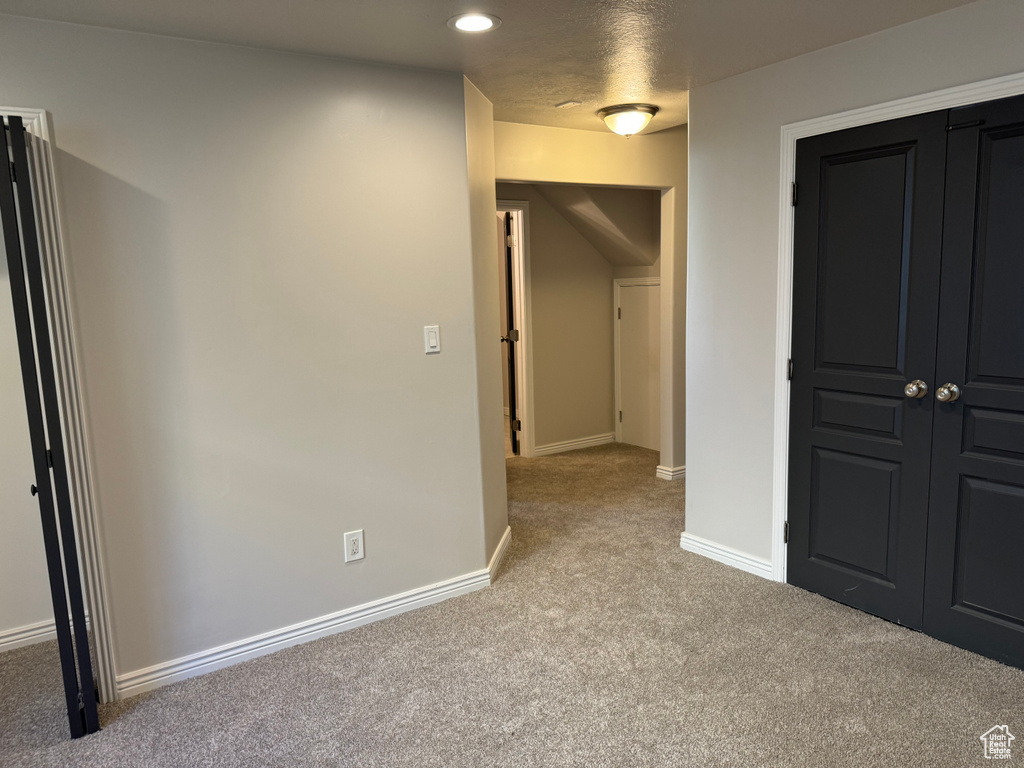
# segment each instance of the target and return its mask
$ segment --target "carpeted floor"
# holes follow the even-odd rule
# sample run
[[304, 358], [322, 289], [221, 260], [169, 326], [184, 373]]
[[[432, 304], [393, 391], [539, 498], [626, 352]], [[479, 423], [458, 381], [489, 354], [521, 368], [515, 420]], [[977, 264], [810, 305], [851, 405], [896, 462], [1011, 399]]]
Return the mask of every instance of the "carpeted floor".
[[103, 708], [104, 731], [76, 742], [66, 741], [55, 647], [45, 644], [0, 655], [0, 763], [4, 766], [532, 766], [918, 766], [936, 768], [986, 765], [979, 736], [995, 724], [1006, 724], [1024, 740], [1024, 674], [789, 586], [775, 584], [680, 550], [683, 483], [655, 479], [656, 453], [614, 444], [572, 453], [508, 463], [513, 542], [496, 584], [489, 589], [284, 651]]

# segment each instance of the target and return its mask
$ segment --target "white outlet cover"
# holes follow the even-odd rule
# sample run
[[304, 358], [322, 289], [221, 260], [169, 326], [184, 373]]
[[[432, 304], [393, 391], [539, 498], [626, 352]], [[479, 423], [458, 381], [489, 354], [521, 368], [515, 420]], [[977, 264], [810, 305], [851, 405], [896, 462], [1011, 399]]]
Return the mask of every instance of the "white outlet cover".
[[344, 559], [345, 563], [362, 560], [365, 554], [364, 547], [364, 538], [363, 529], [344, 534]]

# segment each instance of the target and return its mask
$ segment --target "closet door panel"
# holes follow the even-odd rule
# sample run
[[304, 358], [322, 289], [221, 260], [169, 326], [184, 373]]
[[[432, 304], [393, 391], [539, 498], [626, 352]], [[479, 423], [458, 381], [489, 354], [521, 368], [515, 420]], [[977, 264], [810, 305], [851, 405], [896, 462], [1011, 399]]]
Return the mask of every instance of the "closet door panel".
[[788, 579], [793, 584], [910, 627], [921, 627], [933, 400], [906, 396], [904, 388], [916, 378], [932, 385], [936, 333], [946, 115], [944, 111], [803, 139], [797, 145], [798, 204], [795, 212], [793, 374], [791, 394]]
[[1024, 666], [1024, 97], [951, 111], [948, 146], [936, 383], [956, 385], [949, 400], [935, 403], [924, 630], [939, 638], [1018, 666]]

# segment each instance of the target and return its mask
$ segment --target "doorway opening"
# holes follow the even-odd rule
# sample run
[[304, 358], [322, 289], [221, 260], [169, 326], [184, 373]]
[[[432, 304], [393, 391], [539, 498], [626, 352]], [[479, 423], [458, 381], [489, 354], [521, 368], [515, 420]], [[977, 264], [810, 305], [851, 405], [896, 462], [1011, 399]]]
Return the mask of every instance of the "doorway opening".
[[[651, 535], [656, 517], [669, 522], [674, 531], [684, 526], [684, 482], [661, 474], [661, 393], [660, 356], [662, 336], [661, 263], [663, 194], [661, 190], [570, 185], [498, 183], [499, 210], [514, 200], [525, 215], [522, 249], [525, 281], [521, 304], [529, 309], [522, 321], [516, 363], [526, 365], [531, 374], [515, 391], [528, 396], [526, 412], [519, 415], [527, 430], [521, 456], [506, 459], [507, 518], [523, 553], [542, 542], [540, 551], [551, 550], [551, 521], [568, 534], [563, 540], [590, 540], [587, 529], [597, 529], [602, 536], [621, 525], [620, 534], [628, 539]], [[675, 539], [665, 538], [665, 549], [675, 548]]]
[[660, 451], [661, 392], [660, 357], [661, 348], [660, 269], [662, 192], [651, 189], [556, 184], [498, 183], [497, 220], [504, 378], [507, 433], [510, 438], [506, 447], [509, 456], [538, 457], [623, 441], [654, 451]]

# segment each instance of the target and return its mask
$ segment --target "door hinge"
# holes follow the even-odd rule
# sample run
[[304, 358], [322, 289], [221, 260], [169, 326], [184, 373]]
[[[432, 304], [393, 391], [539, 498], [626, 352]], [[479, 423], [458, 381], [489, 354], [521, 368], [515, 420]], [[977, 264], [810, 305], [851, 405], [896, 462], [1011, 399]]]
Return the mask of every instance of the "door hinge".
[[16, 183], [17, 181], [16, 167], [14, 162], [12, 160], [10, 163], [10, 177], [11, 181]]
[[506, 237], [506, 245], [509, 249], [515, 246], [514, 236], [510, 235]]
[[617, 310], [617, 316], [619, 320], [621, 320], [622, 314], [621, 308], [620, 306]]
[[787, 380], [791, 382], [793, 378], [794, 366], [792, 358], [789, 358], [787, 365]]
[[794, 181], [792, 184], [792, 206], [797, 206], [798, 202], [798, 184]]
[[53, 468], [53, 455], [50, 450], [46, 450], [45, 454], [46, 454], [47, 465], [49, 468]]
[[622, 423], [623, 419], [623, 413], [620, 409], [619, 414], [619, 422]]
[[522, 431], [522, 425], [520, 419], [516, 419], [511, 421], [511, 429], [514, 431]]
[[784, 525], [784, 544], [789, 542], [790, 529], [789, 522], [785, 520]]

